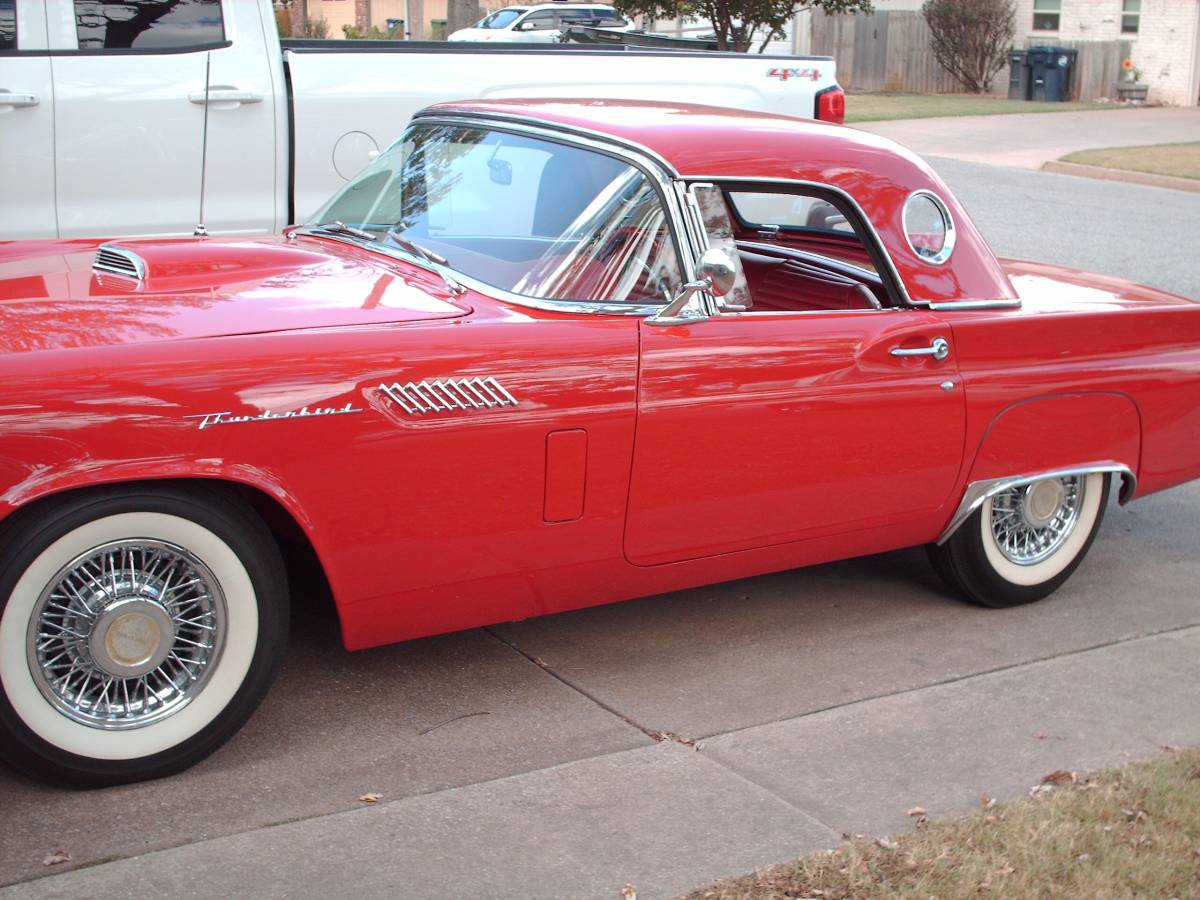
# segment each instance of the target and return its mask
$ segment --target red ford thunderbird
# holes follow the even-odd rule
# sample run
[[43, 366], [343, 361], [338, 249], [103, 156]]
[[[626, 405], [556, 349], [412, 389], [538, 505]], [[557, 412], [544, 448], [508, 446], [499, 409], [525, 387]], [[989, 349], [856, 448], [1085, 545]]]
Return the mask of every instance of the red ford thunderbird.
[[318, 562], [335, 600], [346, 648], [353, 649], [919, 544], [954, 593], [988, 607], [1030, 603], [1056, 590], [1086, 555], [1113, 489], [1124, 501], [1200, 477], [1200, 305], [1115, 278], [1035, 264], [998, 261], [947, 187], [920, 159], [885, 140], [837, 126], [710, 108], [604, 101], [459, 102], [424, 110], [403, 136], [303, 226], [274, 239], [15, 243], [0, 248], [0, 749], [21, 770], [62, 784], [101, 785], [168, 775], [210, 754], [250, 716], [278, 669], [287, 633], [289, 571], [281, 548], [297, 546]]

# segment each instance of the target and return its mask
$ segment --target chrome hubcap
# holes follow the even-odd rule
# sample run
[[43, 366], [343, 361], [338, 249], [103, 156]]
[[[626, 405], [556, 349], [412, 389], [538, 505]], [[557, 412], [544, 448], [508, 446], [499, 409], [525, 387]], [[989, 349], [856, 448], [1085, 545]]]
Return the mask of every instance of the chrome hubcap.
[[1085, 481], [1076, 475], [1062, 478], [1050, 478], [1011, 488], [996, 495], [991, 502], [991, 531], [997, 547], [1006, 559], [1018, 565], [1034, 565], [1053, 555], [1066, 541], [1076, 524], [1084, 493]]
[[220, 655], [224, 642], [226, 623], [225, 600], [215, 576], [203, 562], [182, 547], [160, 541], [132, 539], [105, 544], [82, 554], [58, 572], [40, 597], [30, 621], [27, 646], [29, 667], [43, 695], [63, 714], [76, 721], [102, 729], [126, 729], [144, 726], [175, 712], [192, 700], [203, 688]]

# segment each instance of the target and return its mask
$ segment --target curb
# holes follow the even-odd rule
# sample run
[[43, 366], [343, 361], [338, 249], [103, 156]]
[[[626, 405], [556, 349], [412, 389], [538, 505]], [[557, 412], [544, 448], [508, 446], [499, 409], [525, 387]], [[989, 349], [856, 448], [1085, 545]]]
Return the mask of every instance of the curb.
[[1149, 186], [1194, 192], [1200, 192], [1200, 180], [1159, 174], [1140, 172], [1058, 161], [1048, 161], [1042, 165], [1042, 170], [1053, 173], [1086, 177], [1102, 180], [1119, 181]]

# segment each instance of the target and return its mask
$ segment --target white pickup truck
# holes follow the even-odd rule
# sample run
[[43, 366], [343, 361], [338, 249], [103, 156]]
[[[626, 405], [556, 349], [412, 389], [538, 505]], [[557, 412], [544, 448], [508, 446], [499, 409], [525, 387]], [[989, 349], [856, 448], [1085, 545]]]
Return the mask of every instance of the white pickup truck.
[[[556, 46], [387, 41], [279, 41], [271, 0], [0, 0], [0, 239], [190, 234], [198, 221], [203, 159], [206, 152], [204, 219], [211, 234], [268, 234], [307, 217], [340, 185], [400, 135], [415, 110], [450, 99], [542, 96], [672, 100], [840, 120], [844, 102], [832, 59]], [[207, 141], [203, 139], [207, 93]]]

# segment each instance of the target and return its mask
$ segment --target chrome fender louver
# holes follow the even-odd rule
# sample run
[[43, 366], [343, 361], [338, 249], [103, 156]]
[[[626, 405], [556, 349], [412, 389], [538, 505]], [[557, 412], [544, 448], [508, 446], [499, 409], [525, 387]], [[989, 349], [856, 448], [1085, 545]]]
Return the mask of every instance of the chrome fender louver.
[[144, 281], [146, 274], [146, 267], [144, 262], [136, 253], [108, 244], [103, 244], [98, 247], [92, 268], [97, 272], [119, 275]]
[[420, 415], [435, 412], [476, 409], [486, 409], [518, 405], [518, 401], [494, 376], [455, 379], [423, 380], [419, 382], [380, 384], [379, 389], [405, 412], [411, 415]]

